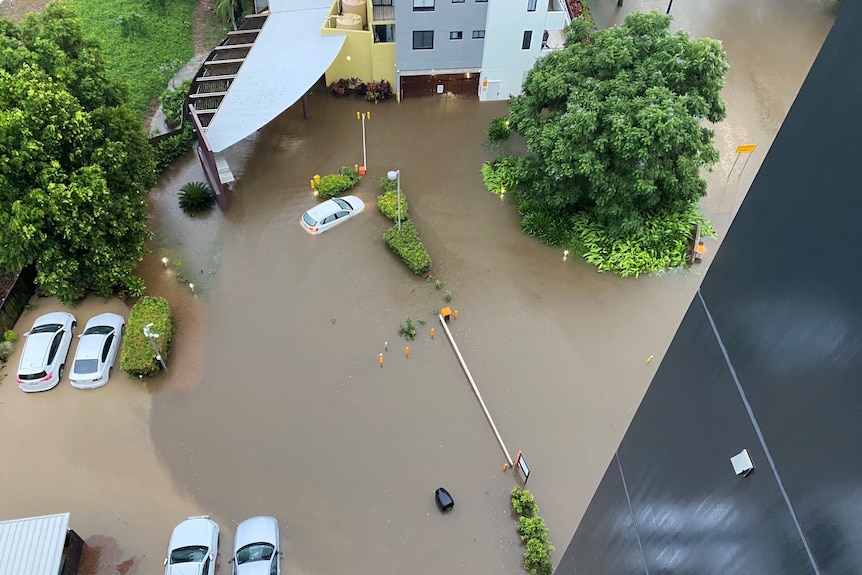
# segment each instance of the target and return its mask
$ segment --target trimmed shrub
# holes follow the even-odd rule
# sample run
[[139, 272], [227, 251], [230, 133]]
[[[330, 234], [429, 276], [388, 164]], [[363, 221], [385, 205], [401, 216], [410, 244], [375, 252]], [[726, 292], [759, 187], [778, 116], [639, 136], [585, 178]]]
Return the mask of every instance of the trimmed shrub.
[[332, 174], [324, 176], [316, 183], [314, 187], [319, 198], [326, 199], [339, 195], [351, 189], [357, 185], [362, 178], [355, 169], [351, 167], [342, 167], [338, 174]]
[[213, 191], [209, 184], [199, 181], [185, 183], [180, 189], [179, 196], [179, 206], [187, 215], [194, 216], [200, 213], [210, 210], [215, 204], [216, 199]]
[[[396, 190], [390, 190], [377, 197], [377, 206], [379, 211], [387, 218], [397, 223], [398, 213], [398, 195]], [[408, 206], [404, 192], [402, 189], [400, 198], [401, 218], [402, 223], [409, 219], [408, 212]]]
[[125, 336], [123, 340], [120, 362], [120, 368], [132, 377], [157, 375], [161, 368], [150, 342], [143, 334], [143, 327], [149, 323], [153, 323], [152, 332], [160, 335], [156, 341], [160, 352], [166, 363], [169, 356], [175, 327], [174, 322], [168, 302], [164, 298], [148, 296], [144, 296], [131, 308]]
[[391, 180], [387, 177], [382, 177], [380, 181], [380, 185], [382, 189], [386, 192], [393, 191], [397, 191], [397, 180]]
[[18, 335], [15, 331], [11, 330], [6, 330], [3, 335], [3, 340], [7, 342], [13, 342], [17, 341], [18, 337]]
[[390, 83], [385, 79], [378, 82], [371, 82], [364, 86], [365, 90], [365, 96], [366, 100], [375, 104], [380, 101], [389, 99], [392, 95], [392, 89]]
[[509, 118], [506, 116], [500, 116], [493, 119], [488, 128], [487, 133], [487, 138], [490, 143], [494, 144], [502, 142], [508, 139], [511, 135], [511, 129], [509, 126]]
[[400, 233], [396, 224], [384, 234], [384, 239], [394, 253], [402, 259], [415, 274], [420, 275], [430, 270], [431, 266], [431, 259], [420, 238], [412, 222], [408, 220], [402, 221]]
[[191, 80], [186, 80], [174, 89], [166, 90], [162, 95], [160, 99], [166, 122], [169, 128], [173, 128], [178, 125], [183, 114], [182, 107], [190, 90]]
[[196, 138], [195, 134], [191, 127], [187, 123], [183, 131], [158, 142], [153, 147], [153, 151], [156, 167], [156, 174], [158, 175], [165, 171], [176, 159], [184, 155], [191, 150]]

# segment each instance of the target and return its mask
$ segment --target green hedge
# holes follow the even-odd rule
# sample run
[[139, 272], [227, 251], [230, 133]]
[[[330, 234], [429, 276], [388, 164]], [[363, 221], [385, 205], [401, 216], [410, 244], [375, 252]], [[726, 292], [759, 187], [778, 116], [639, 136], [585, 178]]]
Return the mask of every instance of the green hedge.
[[351, 189], [357, 185], [361, 179], [361, 177], [356, 170], [350, 167], [342, 167], [338, 174], [331, 174], [323, 177], [314, 186], [319, 198], [326, 199], [339, 195]]
[[513, 509], [519, 516], [519, 522], [517, 530], [525, 546], [524, 559], [524, 569], [532, 575], [551, 575], [553, 569], [550, 558], [555, 549], [550, 542], [549, 532], [543, 519], [539, 514], [539, 509], [531, 493], [526, 489], [516, 486], [511, 493], [511, 501]]
[[132, 377], [143, 376], [152, 376], [158, 373], [161, 367], [155, 357], [155, 353], [148, 339], [143, 333], [143, 329], [146, 324], [153, 323], [152, 332], [159, 334], [159, 338], [155, 340], [166, 363], [168, 359], [175, 328], [174, 322], [168, 302], [164, 298], [144, 296], [132, 308], [130, 314], [122, 347], [120, 365], [121, 369]]
[[400, 233], [397, 224], [388, 230], [384, 235], [384, 239], [396, 255], [400, 257], [416, 275], [420, 275], [430, 270], [431, 266], [431, 259], [420, 238], [412, 222], [408, 220], [402, 221]]
[[[387, 218], [397, 223], [398, 213], [398, 195], [396, 190], [390, 190], [377, 197], [377, 206], [379, 211]], [[408, 214], [408, 207], [406, 199], [402, 190], [400, 202], [401, 206], [401, 221], [403, 222], [409, 219]]]
[[176, 159], [184, 155], [191, 150], [196, 138], [194, 131], [190, 128], [190, 121], [183, 130], [177, 134], [160, 141], [153, 146], [153, 151], [156, 167], [156, 174], [158, 175], [165, 171]]

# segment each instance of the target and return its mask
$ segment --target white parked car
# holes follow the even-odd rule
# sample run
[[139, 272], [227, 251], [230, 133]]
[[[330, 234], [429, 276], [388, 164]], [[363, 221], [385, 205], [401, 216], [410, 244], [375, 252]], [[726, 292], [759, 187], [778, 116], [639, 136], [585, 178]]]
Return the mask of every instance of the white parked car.
[[16, 379], [20, 389], [26, 392], [35, 392], [49, 390], [58, 384], [62, 375], [76, 324], [75, 316], [66, 312], [52, 312], [39, 317], [35, 321], [30, 331], [24, 334], [26, 338], [19, 364]]
[[354, 196], [343, 196], [329, 199], [310, 209], [302, 215], [300, 222], [304, 229], [314, 235], [321, 233], [363, 211], [364, 205], [362, 200]]
[[280, 575], [281, 571], [280, 559], [281, 559], [279, 526], [277, 520], [272, 517], [261, 516], [248, 519], [239, 524], [235, 535], [233, 563], [233, 575]]
[[78, 335], [79, 341], [69, 377], [71, 385], [79, 389], [90, 389], [103, 386], [109, 381], [110, 371], [115, 362], [119, 350], [120, 340], [124, 330], [125, 321], [121, 316], [111, 313], [103, 313], [92, 318], [88, 321], [82, 334]]
[[175, 527], [171, 535], [168, 551], [168, 555], [165, 560], [165, 575], [214, 575], [218, 550], [219, 526], [207, 516], [194, 516], [187, 519]]

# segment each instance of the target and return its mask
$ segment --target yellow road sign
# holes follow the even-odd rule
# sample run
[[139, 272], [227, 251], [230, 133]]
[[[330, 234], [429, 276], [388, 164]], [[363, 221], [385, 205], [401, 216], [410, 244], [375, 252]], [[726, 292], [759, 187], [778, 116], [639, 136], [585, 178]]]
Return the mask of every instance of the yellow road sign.
[[749, 153], [753, 152], [756, 148], [756, 144], [749, 144], [745, 145], [739, 145], [736, 151], [737, 154], [745, 153]]

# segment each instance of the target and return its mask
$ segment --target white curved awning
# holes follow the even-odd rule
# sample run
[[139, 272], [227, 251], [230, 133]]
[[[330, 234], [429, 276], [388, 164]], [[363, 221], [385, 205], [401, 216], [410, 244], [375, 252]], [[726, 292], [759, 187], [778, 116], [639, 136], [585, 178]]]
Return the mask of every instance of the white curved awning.
[[320, 31], [331, 6], [331, 0], [270, 0], [270, 13], [217, 112], [207, 126], [206, 134], [214, 152], [220, 152], [245, 138], [271, 121], [301, 98], [320, 78], [335, 59], [346, 39], [345, 35], [322, 36]]

